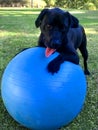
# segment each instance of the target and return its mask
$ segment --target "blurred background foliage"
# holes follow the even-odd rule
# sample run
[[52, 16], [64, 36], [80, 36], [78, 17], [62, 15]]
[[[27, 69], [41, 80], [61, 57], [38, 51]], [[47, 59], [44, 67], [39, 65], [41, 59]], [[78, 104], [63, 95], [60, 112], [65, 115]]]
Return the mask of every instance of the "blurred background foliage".
[[49, 7], [53, 7], [57, 6], [67, 8], [82, 9], [93, 10], [97, 10], [98, 8], [98, 0], [0, 0], [0, 6], [3, 7], [35, 7], [40, 8]]

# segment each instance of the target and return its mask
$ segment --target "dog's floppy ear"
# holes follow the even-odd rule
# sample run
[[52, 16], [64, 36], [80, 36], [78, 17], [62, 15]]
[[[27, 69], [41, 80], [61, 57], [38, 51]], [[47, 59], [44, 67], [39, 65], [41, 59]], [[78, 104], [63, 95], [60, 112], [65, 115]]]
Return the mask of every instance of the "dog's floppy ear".
[[48, 11], [48, 9], [43, 9], [37, 18], [35, 22], [36, 27], [39, 27], [40, 26], [43, 19], [45, 15]]
[[69, 18], [69, 23], [70, 27], [75, 28], [77, 28], [79, 25], [79, 21], [76, 17], [72, 15], [68, 12], [65, 12], [65, 13]]

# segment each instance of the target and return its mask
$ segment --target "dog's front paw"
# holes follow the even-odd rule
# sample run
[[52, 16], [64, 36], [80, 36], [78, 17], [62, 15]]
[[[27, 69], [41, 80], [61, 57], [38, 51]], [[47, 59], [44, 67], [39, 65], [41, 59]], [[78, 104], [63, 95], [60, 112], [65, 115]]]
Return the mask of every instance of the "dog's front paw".
[[84, 74], [86, 75], [90, 75], [90, 72], [88, 70], [84, 70]]
[[52, 61], [48, 64], [47, 68], [49, 73], [50, 72], [53, 74], [58, 72], [60, 68], [60, 64], [55, 62], [55, 61], [56, 60]]

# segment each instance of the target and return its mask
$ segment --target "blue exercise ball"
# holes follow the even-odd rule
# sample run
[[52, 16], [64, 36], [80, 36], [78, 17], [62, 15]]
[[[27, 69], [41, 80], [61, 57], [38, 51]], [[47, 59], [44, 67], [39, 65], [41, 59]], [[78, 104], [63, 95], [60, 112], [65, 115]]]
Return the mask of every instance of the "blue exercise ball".
[[57, 52], [56, 52], [50, 56], [51, 57], [46, 58], [45, 53], [45, 48], [37, 47], [33, 48], [31, 48], [24, 51], [19, 54], [12, 59], [7, 66], [3, 74], [1, 86], [2, 98], [6, 108], [11, 116], [18, 122], [24, 126], [30, 129], [39, 130], [58, 130], [56, 129], [63, 127], [61, 126], [67, 125], [78, 115], [82, 108], [85, 100], [86, 92], [86, 79], [84, 74], [83, 71], [80, 66], [66, 61], [62, 64], [58, 73], [52, 74], [47, 71], [47, 66], [49, 62], [59, 55]]

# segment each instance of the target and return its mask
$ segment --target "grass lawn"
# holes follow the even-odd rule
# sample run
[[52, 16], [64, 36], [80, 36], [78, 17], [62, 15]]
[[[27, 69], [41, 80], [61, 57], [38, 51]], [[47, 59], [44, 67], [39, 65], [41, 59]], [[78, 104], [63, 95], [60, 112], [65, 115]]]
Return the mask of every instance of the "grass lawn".
[[[37, 42], [40, 31], [35, 27], [34, 22], [37, 16], [38, 16], [39, 10], [35, 9], [0, 9], [0, 83], [1, 81], [2, 75], [5, 68], [8, 63], [12, 58], [16, 54], [22, 49], [27, 47], [31, 47], [37, 45]], [[77, 16], [80, 21], [80, 22], [85, 28], [87, 36], [88, 42], [89, 59], [88, 60], [89, 69], [91, 73], [91, 75], [87, 77], [88, 86], [87, 89], [87, 95], [84, 107], [82, 111], [74, 121], [66, 127], [61, 128], [61, 130], [97, 130], [98, 128], [98, 11], [88, 11], [80, 10], [82, 11], [74, 10], [70, 10], [70, 12]], [[0, 130], [27, 130], [27, 128], [25, 128], [13, 120], [6, 110], [4, 106], [0, 95]], [[80, 63], [83, 67], [82, 58], [79, 52], [80, 58]]]

